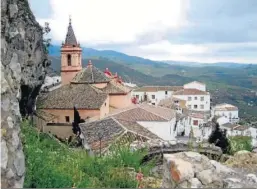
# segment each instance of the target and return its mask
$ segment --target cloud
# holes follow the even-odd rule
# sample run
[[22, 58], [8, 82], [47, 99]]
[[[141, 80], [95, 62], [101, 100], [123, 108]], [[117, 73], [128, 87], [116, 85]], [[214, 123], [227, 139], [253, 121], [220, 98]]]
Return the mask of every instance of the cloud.
[[169, 28], [178, 29], [183, 25], [185, 21], [183, 8], [186, 1], [168, 0], [162, 0], [162, 4], [157, 0], [132, 0], [128, 1], [112, 0], [105, 1], [101, 0], [50, 0], [49, 3], [52, 9], [52, 14], [50, 19], [40, 18], [38, 20], [41, 24], [46, 21], [49, 22], [53, 32], [52, 35], [56, 41], [60, 41], [64, 40], [68, 23], [69, 15], [72, 15], [72, 23], [78, 40], [83, 44], [96, 44], [119, 43], [131, 43], [136, 41], [136, 36], [150, 30], [162, 30]]
[[206, 1], [200, 0], [116, 0], [46, 0], [42, 1], [34, 0], [29, 0], [33, 10], [36, 14], [38, 20], [42, 25], [46, 21], [50, 23], [51, 30], [51, 37], [54, 43], [60, 44], [65, 38], [69, 16], [71, 14], [73, 27], [78, 40], [83, 46], [101, 49], [109, 49], [118, 51], [132, 55], [159, 60], [163, 60], [168, 59], [173, 60], [207, 62], [230, 61], [228, 62], [257, 63], [257, 49], [256, 45], [257, 41], [257, 0], [247, 0], [243, 1], [235, 0], [228, 0], [224, 1], [210, 0]]

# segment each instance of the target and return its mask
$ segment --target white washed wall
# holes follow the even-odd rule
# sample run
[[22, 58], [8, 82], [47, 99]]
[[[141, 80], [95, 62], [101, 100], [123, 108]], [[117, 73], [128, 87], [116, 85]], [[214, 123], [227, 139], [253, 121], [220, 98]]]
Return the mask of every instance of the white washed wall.
[[150, 121], [146, 122], [147, 121], [141, 121], [137, 123], [139, 124], [147, 129], [156, 135], [164, 140], [174, 140], [176, 136], [176, 131], [174, 131], [175, 122], [175, 118], [168, 122], [154, 122]]
[[[189, 109], [190, 104], [191, 106], [191, 110], [200, 111], [209, 111], [210, 109], [210, 95], [172, 95], [175, 97], [186, 101], [186, 105]], [[204, 97], [204, 100], [202, 101], [201, 102], [201, 97]], [[201, 105], [204, 105], [204, 108], [202, 109], [201, 110]], [[188, 97], [191, 97], [191, 101], [188, 100]], [[197, 108], [194, 108], [194, 105], [197, 105]], [[194, 98], [196, 97], [197, 99]]]

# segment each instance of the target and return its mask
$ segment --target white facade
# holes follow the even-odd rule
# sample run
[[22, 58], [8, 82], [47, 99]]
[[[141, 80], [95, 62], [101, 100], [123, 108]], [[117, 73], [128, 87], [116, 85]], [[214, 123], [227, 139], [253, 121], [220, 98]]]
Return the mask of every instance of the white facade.
[[217, 105], [213, 108], [212, 113], [214, 115], [218, 116], [222, 116], [228, 119], [229, 119], [230, 124], [231, 123], [235, 123], [239, 122], [238, 109], [238, 108], [230, 104], [221, 104]]
[[210, 94], [202, 95], [175, 95], [174, 93], [173, 97], [181, 99], [186, 101], [186, 105], [189, 110], [200, 111], [209, 111], [210, 109]]
[[47, 87], [50, 86], [57, 84], [61, 82], [61, 77], [60, 76], [56, 76], [52, 77], [46, 76], [45, 79], [44, 84], [42, 86], [43, 89], [46, 85]]
[[173, 129], [175, 129], [175, 118], [172, 119], [172, 120], [165, 122], [142, 121], [136, 122], [139, 124], [149, 130], [149, 131], [153, 133], [162, 139], [165, 140], [169, 141], [170, 140], [174, 140], [176, 136], [177, 131]]
[[132, 91], [132, 96], [137, 98], [139, 102], [147, 101], [148, 102], [153, 105], [157, 105], [161, 100], [171, 97], [173, 93], [173, 91], [168, 91], [170, 90], [165, 91], [159, 90], [161, 91], [134, 91], [136, 90]]
[[217, 122], [219, 125], [223, 125], [224, 124], [229, 123], [229, 119], [227, 117], [223, 116], [221, 118], [220, 116], [217, 120]]
[[206, 85], [203, 83], [201, 83], [196, 81], [192, 81], [194, 82], [189, 82], [191, 83], [186, 84], [183, 86], [185, 90], [186, 89], [197, 89], [202, 91], [206, 91]]

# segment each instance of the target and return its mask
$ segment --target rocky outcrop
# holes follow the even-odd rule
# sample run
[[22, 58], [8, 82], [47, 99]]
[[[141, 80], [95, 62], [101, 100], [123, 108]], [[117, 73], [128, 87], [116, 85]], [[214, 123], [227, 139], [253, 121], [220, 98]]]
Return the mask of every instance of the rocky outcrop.
[[164, 154], [164, 163], [163, 168], [164, 168], [162, 188], [257, 188], [257, 177], [256, 172], [248, 173], [233, 169], [226, 166], [214, 160], [210, 160], [205, 156], [195, 152], [183, 152], [175, 154]]
[[6, 187], [19, 188], [23, 187], [24, 176], [25, 172], [25, 166], [24, 155], [22, 149], [22, 145], [19, 136], [20, 130], [21, 116], [20, 112], [24, 112], [25, 105], [29, 98], [35, 99], [37, 94], [38, 89], [43, 83], [45, 75], [45, 69], [49, 64], [43, 41], [43, 34], [42, 29], [36, 21], [34, 16], [31, 11], [27, 0], [1, 0], [1, 82], [1, 133], [1, 187], [6, 188]]

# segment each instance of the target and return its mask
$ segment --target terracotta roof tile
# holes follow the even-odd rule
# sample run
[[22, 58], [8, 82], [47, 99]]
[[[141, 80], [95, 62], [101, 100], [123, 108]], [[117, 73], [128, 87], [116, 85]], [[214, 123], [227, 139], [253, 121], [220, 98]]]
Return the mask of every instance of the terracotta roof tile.
[[207, 92], [196, 89], [184, 89], [177, 91], [172, 94], [174, 95], [209, 95], [209, 93]]
[[117, 122], [112, 118], [108, 118], [104, 119], [88, 123], [79, 124], [86, 141], [94, 151], [100, 147], [100, 140], [99, 135], [101, 138], [101, 144], [103, 149], [113, 143], [118, 136], [122, 135], [125, 131], [125, 129]]
[[40, 95], [38, 98], [37, 103], [37, 109], [73, 109], [76, 104], [78, 109], [99, 109], [105, 101], [108, 95], [98, 90], [87, 84], [69, 84], [61, 87], [48, 93]]
[[102, 83], [108, 83], [110, 80], [105, 74], [94, 66], [92, 65], [91, 65], [84, 68], [72, 79], [71, 83], [83, 83], [87, 84]]
[[183, 89], [183, 86], [144, 86], [142, 87], [133, 91], [138, 92], [150, 92], [165, 91], [177, 91]]
[[107, 85], [107, 86], [102, 89], [101, 90], [106, 93], [111, 94], [126, 94], [130, 92], [131, 90], [131, 89], [115, 81], [110, 81]]
[[176, 111], [169, 108], [162, 107], [158, 106], [154, 106], [146, 104], [142, 104], [140, 107], [145, 110], [146, 110], [151, 113], [155, 114], [167, 120], [171, 120], [172, 118], [176, 117]]

